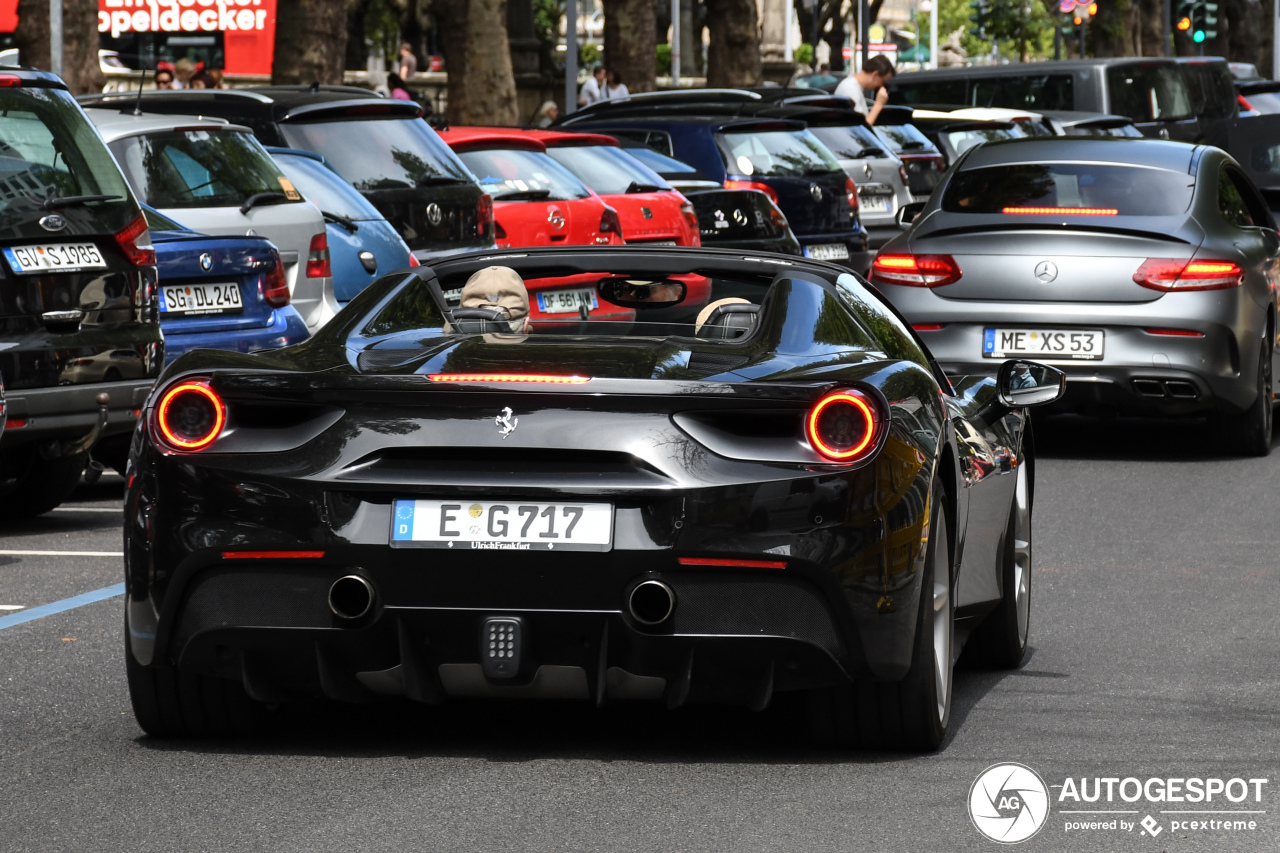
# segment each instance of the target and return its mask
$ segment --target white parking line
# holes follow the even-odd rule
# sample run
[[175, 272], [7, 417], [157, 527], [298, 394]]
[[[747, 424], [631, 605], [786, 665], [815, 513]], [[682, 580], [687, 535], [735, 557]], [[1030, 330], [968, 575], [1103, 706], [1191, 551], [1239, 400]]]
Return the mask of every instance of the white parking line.
[[0, 605], [0, 610], [7, 611], [13, 611], [25, 609], [25, 605]]
[[92, 557], [124, 557], [123, 552], [91, 551], [32, 550], [0, 550], [0, 556], [69, 556]]
[[67, 506], [54, 507], [54, 512], [79, 512], [102, 513], [121, 513], [124, 507], [89, 507]]

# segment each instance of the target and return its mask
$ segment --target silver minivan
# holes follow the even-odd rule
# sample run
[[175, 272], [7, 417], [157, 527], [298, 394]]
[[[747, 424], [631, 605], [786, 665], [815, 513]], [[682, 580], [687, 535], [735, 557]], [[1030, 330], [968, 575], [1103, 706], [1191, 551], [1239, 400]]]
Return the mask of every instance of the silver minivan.
[[168, 217], [192, 229], [212, 235], [245, 235], [266, 237], [279, 248], [294, 305], [313, 332], [338, 311], [333, 285], [325, 223], [320, 210], [302, 197], [248, 128], [217, 119], [156, 115], [90, 108], [86, 112], [100, 131], [134, 192], [145, 202]]

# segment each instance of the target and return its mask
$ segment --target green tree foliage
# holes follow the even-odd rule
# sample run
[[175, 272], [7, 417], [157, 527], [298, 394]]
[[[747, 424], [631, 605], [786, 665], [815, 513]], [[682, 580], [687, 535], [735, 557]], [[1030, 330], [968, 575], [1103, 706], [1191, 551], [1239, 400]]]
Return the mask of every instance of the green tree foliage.
[[[1056, 4], [1051, 0], [986, 0], [988, 8], [994, 8], [988, 37], [995, 36], [1001, 56], [1015, 59], [1019, 58], [1021, 44], [1025, 42], [1025, 51], [1028, 58], [1044, 58], [1052, 55]], [[979, 40], [969, 33], [971, 9], [968, 0], [939, 0], [939, 40], [944, 41], [957, 30], [965, 30], [960, 43], [970, 57], [990, 55], [992, 42]], [[921, 15], [919, 33], [928, 34], [928, 16]]]

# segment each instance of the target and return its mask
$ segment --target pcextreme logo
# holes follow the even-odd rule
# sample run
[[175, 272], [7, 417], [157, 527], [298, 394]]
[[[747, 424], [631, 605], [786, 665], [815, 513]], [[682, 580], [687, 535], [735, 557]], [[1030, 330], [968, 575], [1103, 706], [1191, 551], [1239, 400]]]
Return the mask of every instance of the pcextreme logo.
[[1245, 833], [1259, 830], [1265, 818], [1264, 793], [1273, 793], [1266, 778], [1223, 777], [1068, 777], [1060, 784], [1047, 785], [1037, 772], [1022, 764], [1007, 762], [990, 766], [979, 775], [969, 790], [968, 807], [973, 826], [985, 837], [1001, 844], [1017, 844], [1034, 836], [1047, 824], [1051, 807], [1055, 799], [1065, 834], [1095, 837], [1097, 833], [1132, 833], [1138, 837], [1157, 838], [1167, 829], [1181, 837]]

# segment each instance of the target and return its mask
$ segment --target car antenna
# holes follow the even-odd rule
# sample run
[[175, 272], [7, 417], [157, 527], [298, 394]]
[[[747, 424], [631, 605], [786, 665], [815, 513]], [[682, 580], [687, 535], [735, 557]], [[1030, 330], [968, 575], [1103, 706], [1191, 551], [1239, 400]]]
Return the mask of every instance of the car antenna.
[[147, 70], [145, 66], [145, 62], [143, 62], [140, 74], [139, 87], [135, 104], [131, 115], [138, 116], [144, 115], [141, 109], [142, 96]]

